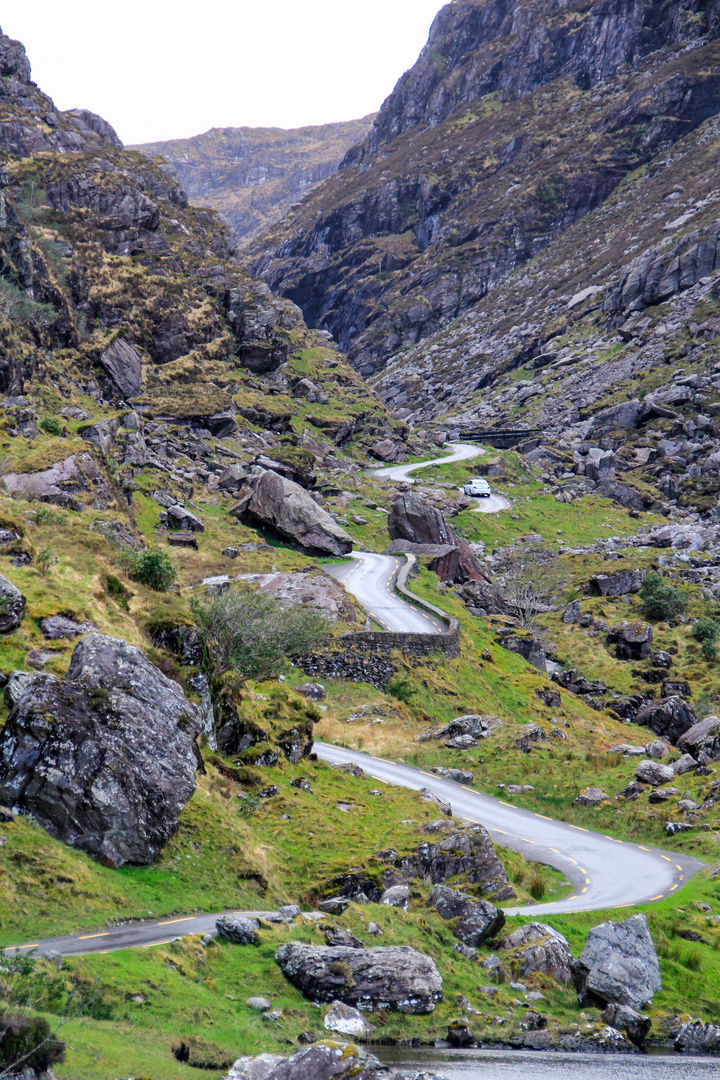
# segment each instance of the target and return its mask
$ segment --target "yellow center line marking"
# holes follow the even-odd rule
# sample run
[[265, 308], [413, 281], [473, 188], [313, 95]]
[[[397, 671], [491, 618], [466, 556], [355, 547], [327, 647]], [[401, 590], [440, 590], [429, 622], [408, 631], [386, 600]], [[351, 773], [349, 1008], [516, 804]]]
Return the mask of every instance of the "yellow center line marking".
[[420, 772], [424, 775], [428, 776], [435, 779], [437, 778], [436, 774], [434, 774], [425, 770], [420, 770]]
[[569, 827], [578, 831], [588, 832], [588, 830], [582, 827], [570, 824]]
[[163, 945], [171, 943], [173, 939], [168, 939], [160, 941], [149, 943], [141, 947], [148, 948]]
[[528, 843], [529, 844], [534, 845], [537, 843], [533, 841], [525, 838], [521, 838], [522, 842]]
[[506, 831], [501, 829], [495, 828], [491, 831], [504, 835], [508, 835]]
[[515, 808], [514, 807], [514, 804], [510, 804], [502, 800], [498, 800], [500, 803], [502, 805]]
[[675, 890], [680, 886], [676, 883], [676, 884], [672, 886], [670, 890], [671, 892]]
[[552, 821], [553, 819], [544, 815], [538, 813], [534, 813], [534, 817], [535, 816], [544, 820]]
[[579, 867], [580, 870], [583, 874], [587, 875], [587, 870], [581, 867]]
[[77, 940], [86, 940], [103, 937], [105, 936], [109, 936], [109, 932], [105, 932], [99, 933], [89, 935], [79, 936]]
[[683, 881], [684, 879], [684, 875], [680, 875], [680, 879], [678, 880]]
[[36, 948], [39, 947], [39, 943], [33, 943], [29, 944], [16, 946], [10, 946], [6, 948], [9, 950], [14, 950], [16, 951], [22, 949]]
[[572, 857], [567, 857], [569, 862], [570, 862], [574, 865], [577, 865], [577, 861], [571, 858]]
[[[657, 896], [652, 898], [649, 902], [653, 902], [658, 901], [664, 898], [664, 894], [661, 894]], [[630, 906], [632, 905], [627, 905]]]
[[587, 891], [587, 886], [586, 886], [582, 888], [581, 893], [586, 893]]
[[604, 838], [612, 841], [614, 842], [621, 843], [623, 842], [614, 837], [605, 835]]
[[578, 899], [578, 895], [577, 894], [573, 896], [572, 895], [569, 899], [568, 897], [568, 902], [570, 902], [574, 901]]
[[561, 852], [559, 850], [552, 847], [550, 847], [547, 849], [557, 854], [561, 854]]
[[590, 880], [587, 876], [585, 879], [585, 884], [588, 885], [590, 884]]
[[675, 864], [676, 868], [680, 871], [682, 871], [683, 867], [678, 864]]
[[660, 855], [662, 856], [660, 857], [666, 861], [671, 862], [671, 859], [668, 857], [664, 855]]
[[649, 849], [646, 847], [642, 845], [638, 845], [639, 849], [644, 851], [648, 851]]
[[157, 923], [158, 926], [170, 925], [187, 921], [193, 921], [195, 917], [184, 917]]

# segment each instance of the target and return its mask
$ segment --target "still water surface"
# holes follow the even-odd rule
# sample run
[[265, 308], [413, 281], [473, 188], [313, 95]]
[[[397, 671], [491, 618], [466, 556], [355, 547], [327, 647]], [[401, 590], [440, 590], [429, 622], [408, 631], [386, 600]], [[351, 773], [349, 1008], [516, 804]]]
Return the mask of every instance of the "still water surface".
[[568, 1054], [525, 1051], [463, 1050], [392, 1048], [373, 1048], [372, 1052], [386, 1064], [407, 1071], [425, 1070], [453, 1080], [561, 1080], [720, 1080], [720, 1060], [716, 1057], [689, 1057], [669, 1054], [633, 1056], [602, 1054]]

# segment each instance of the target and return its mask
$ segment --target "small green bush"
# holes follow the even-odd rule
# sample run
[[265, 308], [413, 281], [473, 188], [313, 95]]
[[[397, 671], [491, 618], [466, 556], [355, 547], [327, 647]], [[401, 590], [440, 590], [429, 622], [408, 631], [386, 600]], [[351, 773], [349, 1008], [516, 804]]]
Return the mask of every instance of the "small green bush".
[[132, 552], [126, 552], [123, 556], [123, 564], [131, 580], [141, 583], [158, 592], [168, 592], [177, 578], [177, 573], [168, 554], [160, 550], [150, 549], [138, 553]]
[[58, 419], [54, 417], [45, 417], [40, 421], [39, 428], [48, 434], [58, 437], [62, 435], [62, 425]]
[[698, 621], [693, 628], [692, 634], [694, 639], [701, 644], [701, 652], [705, 660], [709, 662], [716, 660], [717, 656], [717, 643], [720, 636], [720, 625], [711, 616], [708, 616]]
[[54, 1064], [64, 1060], [65, 1048], [64, 1044], [53, 1038], [48, 1021], [41, 1017], [31, 1017], [21, 1014], [7, 1015], [0, 1016], [0, 1067], [9, 1072], [13, 1071], [12, 1067], [18, 1062], [20, 1071], [25, 1068], [30, 1068], [39, 1072], [47, 1070]]
[[410, 703], [412, 697], [416, 695], [418, 691], [414, 688], [412, 683], [409, 679], [397, 676], [389, 681], [387, 685], [387, 689], [390, 694], [398, 700], [408, 704]]
[[41, 506], [29, 515], [37, 525], [54, 524], [63, 524], [65, 521], [65, 515], [61, 514], [47, 506]]
[[44, 546], [38, 553], [35, 560], [36, 565], [42, 576], [47, 576], [52, 568], [59, 562], [59, 559], [50, 546]]
[[687, 601], [680, 591], [656, 573], [649, 573], [645, 578], [639, 593], [645, 617], [653, 621], [663, 621], [672, 620], [685, 613], [687, 609]]
[[238, 799], [240, 815], [248, 819], [257, 813], [260, 807], [260, 800], [258, 796], [253, 793], [248, 792]]

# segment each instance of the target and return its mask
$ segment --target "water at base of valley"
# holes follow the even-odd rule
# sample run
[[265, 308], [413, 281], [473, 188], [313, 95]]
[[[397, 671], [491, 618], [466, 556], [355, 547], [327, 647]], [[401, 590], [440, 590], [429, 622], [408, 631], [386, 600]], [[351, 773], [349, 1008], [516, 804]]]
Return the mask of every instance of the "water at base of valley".
[[665, 1054], [628, 1055], [537, 1052], [533, 1051], [422, 1049], [388, 1047], [373, 1048], [372, 1052], [385, 1064], [410, 1072], [423, 1070], [451, 1080], [575, 1080], [711, 1080], [720, 1077], [720, 1059], [713, 1057], [686, 1056], [669, 1053]]

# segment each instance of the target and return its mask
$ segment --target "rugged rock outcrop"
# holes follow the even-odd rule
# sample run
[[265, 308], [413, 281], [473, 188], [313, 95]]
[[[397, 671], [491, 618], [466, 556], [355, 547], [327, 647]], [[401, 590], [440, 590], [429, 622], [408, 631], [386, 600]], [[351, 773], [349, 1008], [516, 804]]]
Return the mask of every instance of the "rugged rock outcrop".
[[421, 878], [439, 884], [454, 876], [463, 875], [468, 884], [476, 885], [489, 897], [500, 900], [514, 896], [504, 867], [484, 826], [475, 825], [461, 831], [452, 829], [435, 842], [425, 842], [410, 856], [399, 856], [393, 851], [380, 853], [379, 858], [390, 865], [406, 878]]
[[0, 736], [0, 800], [28, 814], [54, 836], [112, 866], [152, 862], [178, 828], [178, 817], [195, 790], [196, 763], [194, 740], [202, 728], [198, 709], [186, 698], [178, 684], [167, 678], [136, 648], [117, 638], [92, 633], [78, 641], [65, 679], [43, 674], [29, 679]]
[[456, 891], [442, 885], [436, 885], [431, 892], [426, 903], [436, 909], [443, 919], [456, 920], [453, 931], [456, 937], [464, 944], [471, 947], [478, 947], [486, 940], [497, 935], [506, 922], [504, 912], [485, 900], [479, 900], [466, 893]]
[[658, 960], [645, 915], [636, 915], [622, 923], [607, 922], [591, 929], [582, 953], [572, 966], [573, 979], [580, 1003], [619, 1004], [639, 1011], [662, 987]]
[[615, 652], [618, 659], [625, 660], [641, 660], [649, 656], [652, 648], [653, 633], [651, 625], [641, 622], [631, 622], [625, 620], [613, 627], [607, 637], [608, 644], [615, 644]]
[[409, 947], [401, 946], [366, 949], [319, 947], [292, 942], [279, 948], [275, 958], [287, 978], [312, 1001], [327, 1003], [338, 1000], [367, 1012], [389, 1009], [407, 1013], [430, 1013], [442, 998], [442, 980], [432, 960]]
[[697, 1053], [720, 1052], [720, 1027], [697, 1020], [692, 1020], [680, 1028], [675, 1037], [674, 1045], [676, 1050]]
[[81, 453], [72, 455], [47, 469], [36, 472], [22, 473], [9, 472], [1, 478], [6, 491], [28, 500], [36, 500], [57, 505], [72, 510], [81, 510], [85, 503], [77, 496], [92, 492], [95, 508], [105, 509], [110, 501], [107, 483], [96, 463], [89, 454]]
[[219, 937], [237, 944], [252, 944], [256, 943], [259, 924], [255, 919], [237, 915], [226, 915], [220, 917], [216, 922], [216, 927]]
[[[320, 1040], [286, 1058], [265, 1054], [255, 1057], [244, 1057], [235, 1062], [225, 1080], [402, 1080], [405, 1075], [383, 1065], [373, 1056], [355, 1045], [333, 1039], [326, 1041]], [[438, 1076], [424, 1072], [415, 1080], [443, 1080]]]
[[260, 476], [253, 490], [239, 514], [245, 520], [257, 523], [298, 544], [307, 551], [336, 555], [348, 554], [352, 550], [353, 542], [352, 538], [303, 488], [268, 469]]
[[617, 1030], [624, 1032], [635, 1045], [642, 1046], [649, 1032], [652, 1025], [650, 1018], [625, 1005], [609, 1004], [601, 1015], [601, 1019], [607, 1024]]
[[503, 950], [509, 950], [513, 973], [518, 979], [523, 980], [538, 972], [549, 976], [567, 985], [572, 981], [572, 969], [573, 957], [566, 939], [550, 926], [537, 922], [532, 922], [521, 927], [502, 940], [498, 947]]

